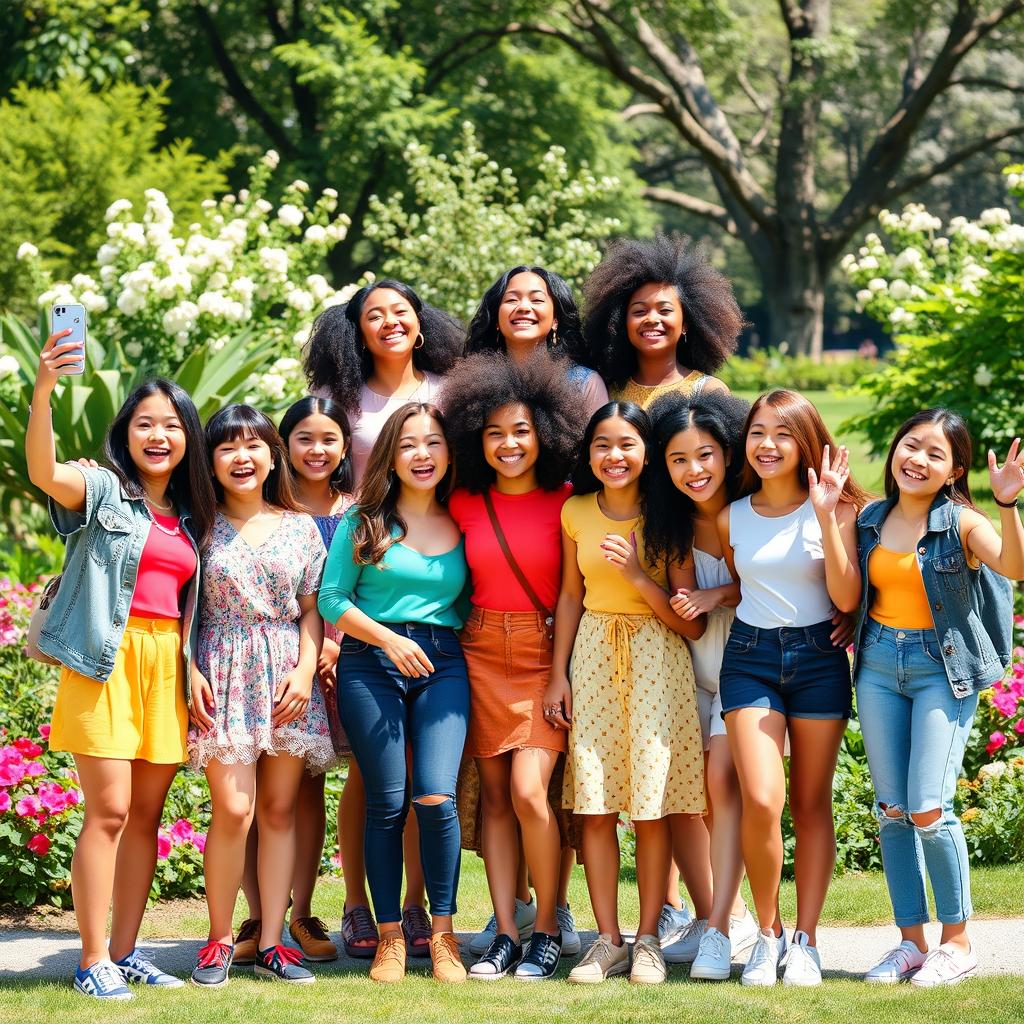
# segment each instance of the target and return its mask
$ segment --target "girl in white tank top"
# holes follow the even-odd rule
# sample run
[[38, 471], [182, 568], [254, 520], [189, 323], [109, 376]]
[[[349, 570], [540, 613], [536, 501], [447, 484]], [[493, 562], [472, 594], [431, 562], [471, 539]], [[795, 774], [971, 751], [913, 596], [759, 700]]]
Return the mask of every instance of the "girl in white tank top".
[[832, 776], [851, 705], [850, 664], [829, 620], [834, 608], [850, 614], [858, 607], [861, 585], [856, 549], [856, 514], [868, 497], [850, 478], [845, 448], [837, 448], [813, 404], [794, 391], [776, 390], [756, 400], [746, 423], [742, 482], [749, 495], [720, 512], [717, 523], [725, 557], [740, 583], [740, 601], [727, 644], [721, 676], [721, 703], [742, 789], [743, 853], [761, 931], [741, 978], [745, 985], [775, 985], [787, 942], [777, 907], [783, 857], [781, 818], [787, 794], [783, 752], [787, 728], [791, 744], [790, 801], [800, 863], [797, 926], [783, 978], [787, 984], [817, 985], [822, 977], [815, 932], [834, 867], [835, 839], [831, 800]]
[[645, 541], [669, 559], [694, 558], [698, 590], [676, 593], [671, 599], [674, 610], [687, 619], [705, 613], [707, 624], [703, 637], [689, 642], [696, 680], [704, 743], [706, 780], [713, 813], [710, 833], [704, 822], [682, 823], [672, 829], [676, 861], [684, 866], [695, 918], [681, 938], [664, 948], [667, 962], [692, 963], [691, 977], [721, 981], [729, 976], [731, 958], [751, 947], [756, 939], [757, 926], [738, 893], [743, 871], [740, 843], [741, 795], [721, 713], [719, 674], [739, 592], [723, 554], [716, 523], [718, 513], [737, 492], [742, 453], [739, 442], [749, 405], [732, 395], [713, 392], [696, 397], [666, 396], [653, 405], [654, 436]]

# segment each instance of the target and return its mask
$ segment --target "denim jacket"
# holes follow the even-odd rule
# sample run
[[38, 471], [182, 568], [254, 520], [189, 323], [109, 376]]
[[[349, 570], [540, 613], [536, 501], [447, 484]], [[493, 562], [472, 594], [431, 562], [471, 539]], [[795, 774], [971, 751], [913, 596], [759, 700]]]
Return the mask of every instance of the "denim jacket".
[[[1012, 587], [1011, 582], [982, 564], [977, 570], [970, 567], [965, 556], [959, 533], [961, 507], [942, 494], [936, 497], [929, 512], [926, 534], [920, 541], [916, 552], [947, 676], [954, 696], [960, 698], [984, 689], [1001, 679], [1011, 658], [1012, 632]], [[855, 640], [854, 673], [855, 679], [862, 630], [873, 600], [873, 588], [869, 585], [868, 558], [879, 542], [882, 526], [898, 499], [894, 497], [872, 503], [858, 516], [858, 549], [863, 585], [859, 620]]]
[[[67, 545], [61, 583], [39, 638], [39, 649], [73, 670], [104, 683], [113, 670], [130, 611], [142, 552], [153, 520], [143, 499], [128, 498], [113, 471], [76, 466], [83, 474], [86, 486], [85, 509], [81, 512], [72, 511], [51, 500], [49, 506], [52, 523]], [[186, 700], [191, 694], [191, 655], [197, 638], [198, 548], [191, 531], [188, 512], [181, 510], [181, 526], [196, 552], [197, 570], [188, 587], [182, 625], [182, 645]]]

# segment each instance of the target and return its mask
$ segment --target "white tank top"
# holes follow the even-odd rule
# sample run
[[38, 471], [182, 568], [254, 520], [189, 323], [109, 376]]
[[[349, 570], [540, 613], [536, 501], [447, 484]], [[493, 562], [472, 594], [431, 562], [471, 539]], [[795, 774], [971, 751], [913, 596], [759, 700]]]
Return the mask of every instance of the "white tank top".
[[[690, 647], [693, 669], [697, 685], [711, 695], [719, 691], [719, 677], [727, 639], [735, 614], [735, 608], [718, 607], [707, 616], [706, 630], [700, 639], [688, 641]], [[730, 584], [733, 580], [725, 560], [693, 547], [692, 551], [694, 559], [698, 589], [710, 589]]]
[[741, 587], [741, 601], [736, 611], [739, 621], [758, 628], [775, 628], [787, 626], [808, 626], [830, 618], [832, 606], [825, 580], [825, 564], [821, 530], [809, 498], [794, 512], [778, 517], [764, 517], [752, 509], [750, 496], [729, 505], [730, 539], [734, 552], [734, 560]]

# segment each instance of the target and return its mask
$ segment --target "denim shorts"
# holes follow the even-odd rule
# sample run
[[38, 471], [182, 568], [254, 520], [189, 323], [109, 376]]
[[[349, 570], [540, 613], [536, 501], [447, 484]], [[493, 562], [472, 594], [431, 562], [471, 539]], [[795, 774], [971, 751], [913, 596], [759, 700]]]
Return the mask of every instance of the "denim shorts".
[[818, 719], [847, 719], [853, 710], [850, 661], [845, 648], [833, 646], [830, 635], [835, 627], [830, 620], [803, 627], [757, 628], [735, 619], [725, 648], [720, 678], [720, 689], [723, 715], [740, 708], [755, 707], [777, 711], [787, 717]]

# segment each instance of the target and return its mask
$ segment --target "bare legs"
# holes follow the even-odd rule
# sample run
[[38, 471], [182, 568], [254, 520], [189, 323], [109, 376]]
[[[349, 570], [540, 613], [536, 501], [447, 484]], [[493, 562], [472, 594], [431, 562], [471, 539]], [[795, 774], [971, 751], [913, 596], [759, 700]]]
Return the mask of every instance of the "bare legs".
[[[132, 951], [151, 886], [156, 857], [157, 830], [166, 795], [178, 765], [156, 765], [144, 762], [75, 755], [76, 768], [85, 799], [85, 817], [72, 862], [72, 887], [76, 917], [82, 940], [80, 966], [84, 969], [109, 956], [122, 957]], [[112, 932], [109, 952], [106, 937], [107, 914], [113, 900]]]
[[680, 875], [693, 904], [694, 918], [707, 919], [711, 913], [713, 892], [709, 832], [704, 820], [700, 816], [680, 815], [670, 816], [672, 855], [668, 896], [675, 899], [666, 901], [677, 907], [681, 905], [678, 890], [678, 882]]
[[715, 736], [711, 739], [706, 768], [707, 787], [713, 812], [710, 835], [710, 861], [713, 878], [713, 900], [708, 924], [724, 935], [729, 935], [730, 916], [741, 916], [745, 908], [739, 894], [744, 868], [741, 847], [741, 827], [742, 805], [737, 775], [726, 736]]

